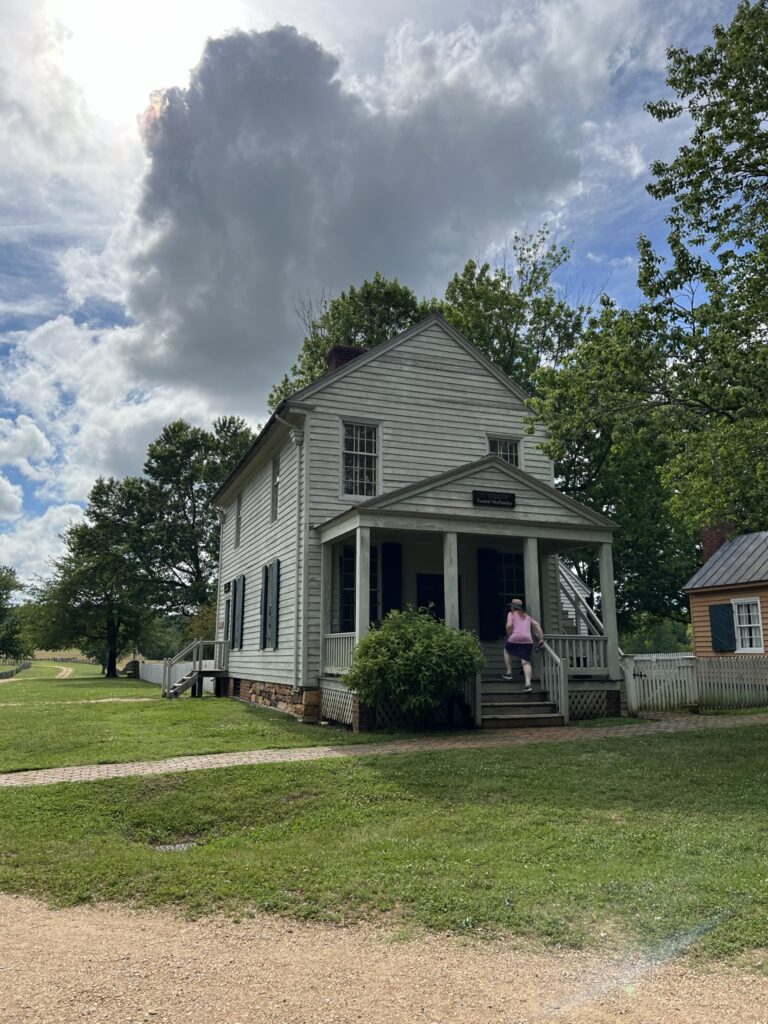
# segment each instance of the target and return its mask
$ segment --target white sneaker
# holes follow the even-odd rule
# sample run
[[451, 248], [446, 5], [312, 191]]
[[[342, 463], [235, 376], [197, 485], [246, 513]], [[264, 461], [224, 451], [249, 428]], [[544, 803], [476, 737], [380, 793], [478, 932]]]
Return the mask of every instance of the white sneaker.
[[514, 679], [514, 676], [511, 674], [506, 674], [502, 675], [502, 680], [510, 681]]

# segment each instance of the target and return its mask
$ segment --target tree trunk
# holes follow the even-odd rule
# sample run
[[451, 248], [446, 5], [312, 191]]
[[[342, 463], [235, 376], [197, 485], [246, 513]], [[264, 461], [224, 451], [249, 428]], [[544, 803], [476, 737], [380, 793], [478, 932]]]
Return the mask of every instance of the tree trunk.
[[119, 626], [116, 620], [110, 615], [107, 621], [107, 662], [105, 674], [106, 678], [117, 678], [117, 654]]

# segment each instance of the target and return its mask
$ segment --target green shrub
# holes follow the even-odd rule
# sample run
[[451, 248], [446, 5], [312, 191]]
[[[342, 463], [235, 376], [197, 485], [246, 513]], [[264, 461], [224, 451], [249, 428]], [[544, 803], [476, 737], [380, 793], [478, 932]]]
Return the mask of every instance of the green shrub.
[[425, 611], [390, 611], [379, 628], [368, 633], [356, 647], [352, 666], [344, 681], [357, 692], [364, 703], [372, 705], [390, 700], [417, 721], [426, 719], [434, 711], [462, 693], [464, 682], [475, 675], [483, 665], [484, 657], [479, 641], [469, 632], [450, 628]]

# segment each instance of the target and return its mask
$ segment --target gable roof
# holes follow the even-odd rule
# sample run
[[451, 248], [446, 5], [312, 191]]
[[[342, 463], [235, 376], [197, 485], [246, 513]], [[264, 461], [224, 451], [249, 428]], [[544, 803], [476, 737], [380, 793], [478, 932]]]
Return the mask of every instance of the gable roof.
[[768, 582], [768, 531], [740, 535], [725, 542], [705, 564], [696, 572], [683, 589], [687, 591], [691, 590], [760, 582]]
[[396, 506], [405, 500], [473, 475], [487, 468], [493, 468], [509, 478], [511, 483], [517, 483], [529, 488], [570, 513], [574, 513], [590, 525], [602, 528], [617, 529], [616, 524], [607, 517], [592, 510], [502, 459], [493, 453], [482, 458], [454, 469], [405, 486], [355, 505], [322, 524], [324, 526], [347, 515], [366, 511], [383, 510]]
[[460, 332], [454, 327], [439, 313], [433, 313], [407, 330], [358, 356], [338, 369], [325, 375], [291, 396], [290, 400], [304, 400], [373, 361], [426, 330], [430, 326], [437, 325], [454, 341], [468, 353], [523, 403], [527, 403], [530, 396], [482, 353]]

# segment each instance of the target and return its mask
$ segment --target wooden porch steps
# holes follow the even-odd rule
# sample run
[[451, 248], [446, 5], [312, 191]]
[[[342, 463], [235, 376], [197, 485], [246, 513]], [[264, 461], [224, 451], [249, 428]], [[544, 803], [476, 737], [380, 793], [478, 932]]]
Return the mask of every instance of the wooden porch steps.
[[228, 669], [205, 669], [199, 672], [195, 670], [188, 673], [180, 680], [171, 687], [167, 695], [170, 699], [177, 698], [187, 690], [191, 690], [191, 697], [203, 697], [203, 678], [212, 678], [216, 679], [215, 696], [223, 696], [217, 682], [228, 675]]
[[552, 726], [562, 726], [565, 722], [563, 716], [557, 712], [556, 704], [549, 700], [549, 693], [535, 682], [531, 691], [525, 691], [523, 682], [516, 679], [507, 680], [485, 673], [481, 679], [481, 719], [480, 724], [482, 728], [526, 728]]

